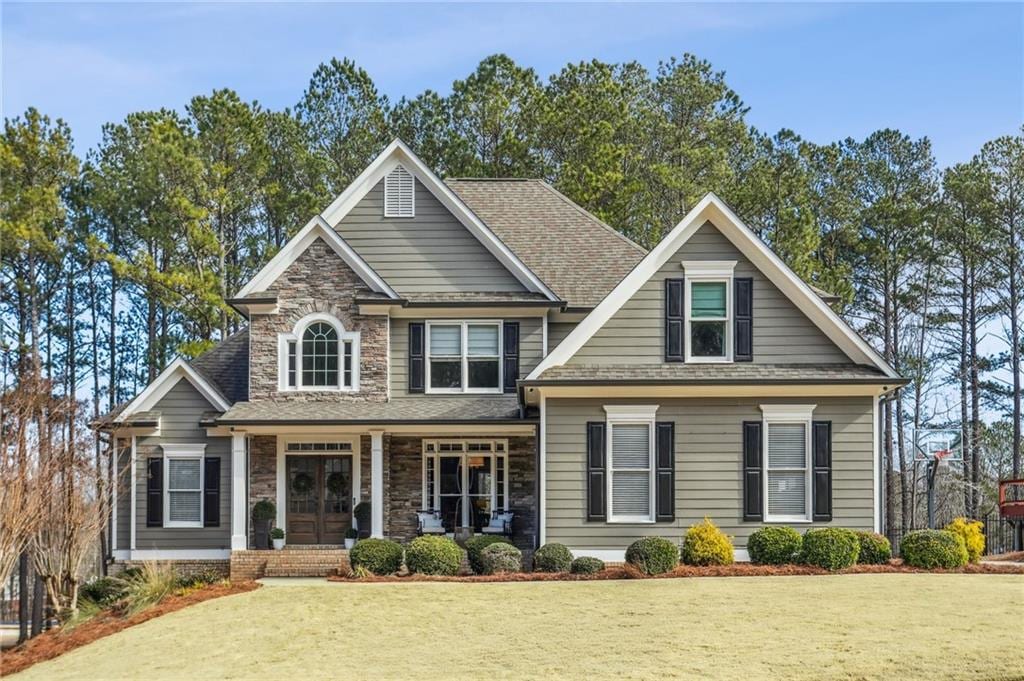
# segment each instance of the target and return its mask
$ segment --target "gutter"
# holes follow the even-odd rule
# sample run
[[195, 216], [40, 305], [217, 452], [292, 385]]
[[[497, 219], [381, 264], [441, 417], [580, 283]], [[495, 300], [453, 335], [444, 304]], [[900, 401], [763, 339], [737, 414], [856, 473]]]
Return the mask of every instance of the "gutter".
[[603, 380], [587, 379], [546, 379], [520, 380], [517, 384], [523, 387], [564, 386], [658, 386], [662, 385], [683, 386], [783, 385], [876, 385], [900, 387], [910, 384], [910, 379], [900, 378], [871, 377], [864, 378], [830, 379], [826, 378], [816, 379], [710, 379], [690, 380], [668, 379], [607, 379]]
[[539, 422], [536, 418], [506, 418], [498, 419], [476, 418], [474, 419], [372, 419], [250, 419], [220, 419], [216, 421], [216, 425], [231, 426], [264, 426], [268, 425], [301, 426], [360, 425], [519, 425]]

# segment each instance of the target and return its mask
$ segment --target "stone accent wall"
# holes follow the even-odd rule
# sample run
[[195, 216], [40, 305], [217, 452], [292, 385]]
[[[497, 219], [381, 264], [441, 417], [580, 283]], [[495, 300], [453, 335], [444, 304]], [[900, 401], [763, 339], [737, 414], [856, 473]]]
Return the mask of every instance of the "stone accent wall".
[[266, 499], [276, 504], [276, 474], [277, 440], [276, 436], [253, 436], [250, 441], [249, 458], [249, 504], [247, 521], [249, 526], [249, 546], [254, 546], [254, 529], [252, 521], [252, 510], [256, 502]]
[[[249, 399], [253, 401], [268, 399], [309, 402], [338, 401], [383, 401], [387, 399], [387, 354], [388, 320], [386, 316], [359, 316], [355, 299], [371, 292], [364, 282], [322, 239], [318, 239], [289, 266], [267, 292], [278, 294], [278, 312], [274, 314], [252, 314], [250, 321], [250, 376]], [[360, 331], [360, 390], [355, 393], [332, 391], [279, 391], [278, 334], [292, 332], [296, 323], [305, 316], [317, 312], [330, 314], [339, 320], [347, 331]]]

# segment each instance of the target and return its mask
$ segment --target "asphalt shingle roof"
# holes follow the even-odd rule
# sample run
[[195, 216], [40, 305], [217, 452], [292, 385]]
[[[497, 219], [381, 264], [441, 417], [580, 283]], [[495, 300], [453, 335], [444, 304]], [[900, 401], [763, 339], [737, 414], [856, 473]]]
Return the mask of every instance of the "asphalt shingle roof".
[[491, 395], [487, 396], [439, 396], [396, 398], [389, 402], [314, 402], [263, 400], [256, 402], [245, 401], [234, 404], [229, 411], [219, 417], [218, 422], [232, 424], [280, 422], [319, 424], [345, 422], [359, 423], [426, 422], [507, 421], [520, 419], [517, 395]]
[[760, 383], [881, 383], [893, 384], [895, 381], [874, 368], [855, 364], [759, 364], [747, 363], [725, 364], [672, 364], [567, 365], [553, 367], [543, 372], [537, 383], [698, 383], [713, 384], [751, 382]]
[[574, 203], [545, 182], [534, 179], [453, 179], [446, 180], [448, 185], [485, 224], [557, 295], [572, 307], [595, 307], [647, 252]]
[[228, 401], [232, 403], [248, 399], [249, 337], [248, 327], [235, 333], [213, 348], [191, 361], [190, 365], [205, 378], [216, 386]]

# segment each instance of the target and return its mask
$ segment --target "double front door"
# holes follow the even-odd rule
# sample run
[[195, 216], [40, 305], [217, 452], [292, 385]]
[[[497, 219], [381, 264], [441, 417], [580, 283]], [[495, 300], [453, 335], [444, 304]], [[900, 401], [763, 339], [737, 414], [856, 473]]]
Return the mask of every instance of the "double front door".
[[352, 455], [288, 455], [286, 459], [286, 543], [291, 544], [341, 544], [348, 529], [352, 524]]

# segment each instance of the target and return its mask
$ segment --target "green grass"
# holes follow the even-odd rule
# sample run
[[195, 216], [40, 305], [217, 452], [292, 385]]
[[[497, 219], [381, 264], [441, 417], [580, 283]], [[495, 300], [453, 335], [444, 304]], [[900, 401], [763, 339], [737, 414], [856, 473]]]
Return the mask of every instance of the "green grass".
[[1021, 679], [1024, 671], [1021, 624], [1024, 620], [1024, 577], [1013, 575], [888, 575], [799, 577], [670, 579], [635, 581], [515, 583], [315, 584], [307, 586], [268, 586], [256, 591], [210, 601], [142, 624], [26, 671], [16, 679], [254, 679], [534, 678], [539, 677], [645, 678], [658, 677], [841, 679]]

